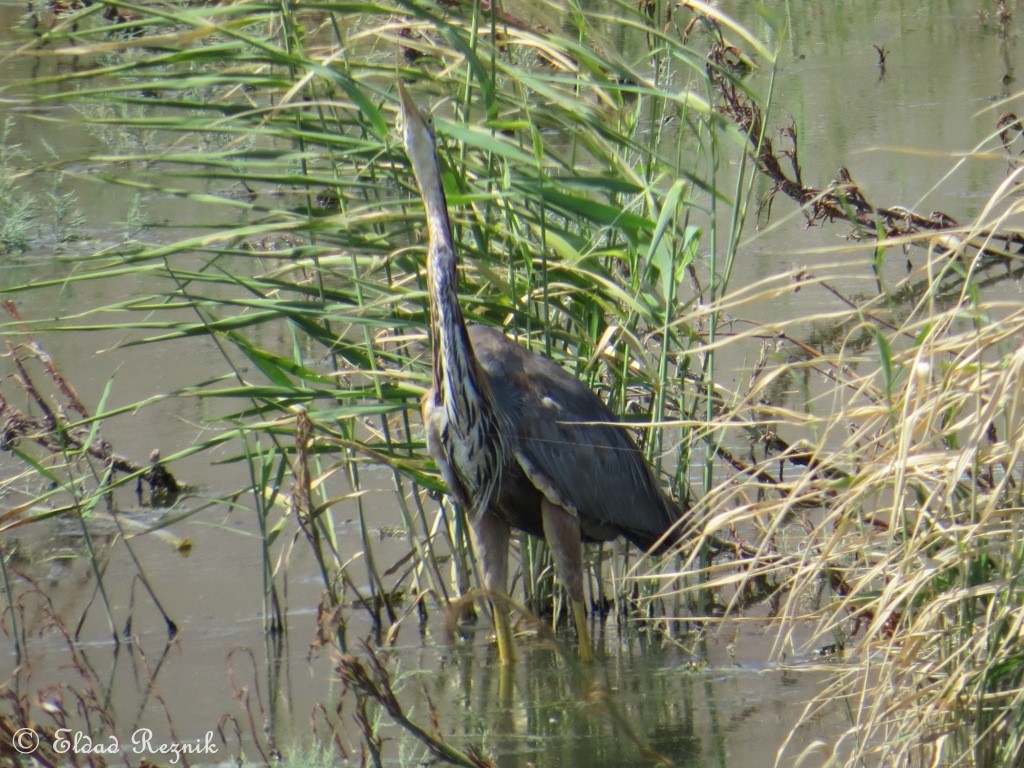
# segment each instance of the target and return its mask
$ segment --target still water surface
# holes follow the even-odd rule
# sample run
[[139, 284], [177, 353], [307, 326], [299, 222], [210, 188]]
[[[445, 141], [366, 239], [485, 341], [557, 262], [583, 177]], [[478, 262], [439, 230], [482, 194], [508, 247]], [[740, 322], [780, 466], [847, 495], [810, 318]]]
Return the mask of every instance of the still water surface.
[[[105, 564], [115, 615], [130, 605], [136, 644], [116, 649], [101, 611], [85, 609], [98, 599], [89, 563], [59, 554], [78, 550], [78, 529], [60, 521], [19, 533], [28, 571], [39, 587], [22, 598], [31, 626], [45, 627], [50, 611], [72, 625], [86, 612], [79, 645], [50, 630], [32, 640], [33, 663], [16, 673], [12, 654], [0, 655], [0, 686], [31, 692], [45, 702], [49, 684], [63, 682], [102, 697], [117, 714], [120, 737], [147, 726], [163, 740], [194, 741], [215, 729], [257, 762], [268, 756], [271, 740], [281, 749], [308, 749], [309, 737], [341, 701], [343, 719], [354, 725], [328, 652], [313, 648], [320, 583], [307, 547], [288, 548], [288, 635], [280, 646], [265, 640], [259, 542], [251, 516], [216, 506], [171, 529], [196, 544], [187, 559], [154, 535], [133, 540], [136, 554], [163, 605], [183, 632], [177, 641], [165, 647], [163, 625], [122, 546]], [[756, 616], [715, 633], [699, 648], [679, 648], [609, 629], [595, 670], [582, 674], [541, 643], [525, 644], [511, 680], [504, 679], [481, 632], [461, 645], [450, 645], [437, 616], [420, 632], [408, 621], [387, 656], [423, 720], [428, 700], [436, 705], [443, 730], [485, 746], [502, 766], [651, 766], [657, 753], [679, 766], [753, 768], [771, 764], [806, 702], [818, 692], [829, 671], [806, 663], [787, 664]], [[961, 159], [992, 139], [1019, 62], [1015, 25], [1006, 36], [978, 17], [977, 2], [779, 3], [791, 30], [782, 47], [771, 118], [778, 124], [792, 117], [801, 139], [803, 174], [808, 183], [823, 186], [845, 165], [876, 204], [944, 211], [964, 222], [977, 213], [1006, 171], [1005, 158]], [[39, 339], [75, 384], [84, 403], [98, 403], [109, 385], [108, 409], [224, 373], [223, 357], [206, 339], [124, 349], [125, 332], [39, 334]], [[734, 283], [755, 282], [784, 268], [817, 264], [845, 245], [843, 227], [806, 230], [787, 200], [777, 200], [768, 231], [748, 231]], [[143, 457], [156, 447], [168, 455], [198, 440], [210, 406], [194, 399], [175, 398], [105, 424], [105, 436], [125, 455]], [[60, 285], [20, 299], [26, 317], [66, 317], [111, 302], [111, 289], [129, 298], [154, 291], [137, 275], [112, 288], [111, 281]], [[37, 160], [48, 145], [101, 146], [102, 137], [30, 121], [16, 111], [9, 140]], [[126, 221], [133, 199], [78, 179], [67, 182], [80, 199], [94, 238], [104, 238], [104, 222]], [[180, 474], [212, 499], [248, 484], [237, 465], [214, 466], [205, 454], [177, 465]], [[47, 257], [51, 247], [39, 246], [0, 265], [0, 286], [59, 277], [70, 268]], [[401, 526], [388, 474], [382, 470], [362, 503], [382, 530]], [[784, 295], [760, 309], [763, 322], [800, 317], [830, 307], [831, 296]], [[821, 712], [789, 745], [789, 756], [816, 738], [828, 742], [845, 727], [841, 709]], [[189, 202], [162, 203], [145, 218], [172, 227], [196, 215]], [[380, 562], [394, 562], [405, 554], [404, 542], [384, 538], [375, 554]], [[755, 3], [731, 3], [729, 11], [757, 31]], [[352, 639], [373, 635], [365, 616], [354, 609], [348, 631]], [[13, 28], [24, 7], [0, 5], [0, 31]], [[7, 62], [3, 81], [32, 77], [25, 64]], [[384, 737], [400, 744], [395, 725], [383, 725]], [[396, 764], [411, 744], [385, 752]], [[352, 553], [358, 555], [356, 525], [350, 519]], [[888, 51], [883, 73], [874, 45]]]

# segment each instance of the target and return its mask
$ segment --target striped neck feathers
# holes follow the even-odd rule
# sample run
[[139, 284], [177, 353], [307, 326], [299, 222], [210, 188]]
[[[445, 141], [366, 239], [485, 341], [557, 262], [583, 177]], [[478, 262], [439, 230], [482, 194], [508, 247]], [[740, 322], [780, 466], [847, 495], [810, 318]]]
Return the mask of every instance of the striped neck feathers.
[[433, 382], [436, 394], [445, 402], [460, 408], [469, 400], [476, 400], [485, 397], [480, 369], [473, 351], [464, 317], [458, 298], [458, 281], [456, 257], [450, 243], [434, 240], [428, 254], [428, 286], [430, 301], [431, 342], [433, 359]]
[[432, 201], [441, 203], [437, 210], [427, 209], [430, 243], [427, 262], [434, 392], [435, 402], [444, 409], [446, 426], [442, 439], [447, 454], [473, 505], [468, 512], [475, 519], [487, 509], [497, 493], [508, 450], [504, 424], [495, 406], [490, 388], [474, 353], [458, 296], [457, 260], [443, 190], [437, 189]]

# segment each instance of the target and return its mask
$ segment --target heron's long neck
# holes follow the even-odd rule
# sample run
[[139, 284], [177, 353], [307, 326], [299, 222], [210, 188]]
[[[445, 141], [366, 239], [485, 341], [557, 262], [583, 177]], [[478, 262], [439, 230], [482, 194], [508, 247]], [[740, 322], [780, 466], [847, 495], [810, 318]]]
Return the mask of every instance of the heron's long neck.
[[431, 189], [421, 189], [429, 227], [428, 281], [435, 404], [444, 409], [446, 426], [441, 437], [448, 459], [460, 480], [466, 496], [473, 505], [466, 511], [475, 519], [486, 511], [498, 491], [502, 474], [501, 469], [507, 461], [508, 446], [491, 391], [474, 353], [458, 298], [457, 262], [446, 202], [439, 174], [426, 174], [435, 186]]
[[428, 287], [430, 307], [431, 342], [433, 357], [433, 381], [436, 395], [459, 411], [464, 412], [470, 402], [475, 402], [483, 396], [482, 377], [469, 338], [465, 321], [458, 299], [457, 262], [445, 196], [438, 177], [435, 190], [422, 190], [425, 202], [430, 246], [428, 254]]

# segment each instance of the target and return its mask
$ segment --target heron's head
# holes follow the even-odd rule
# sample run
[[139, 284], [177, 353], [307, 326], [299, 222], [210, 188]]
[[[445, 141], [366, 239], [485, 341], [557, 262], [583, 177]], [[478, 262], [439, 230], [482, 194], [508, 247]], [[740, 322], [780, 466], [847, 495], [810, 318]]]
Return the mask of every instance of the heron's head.
[[422, 193], [427, 196], [440, 186], [440, 173], [436, 153], [436, 144], [432, 118], [418, 107], [400, 80], [398, 86], [401, 109], [401, 130], [404, 146]]

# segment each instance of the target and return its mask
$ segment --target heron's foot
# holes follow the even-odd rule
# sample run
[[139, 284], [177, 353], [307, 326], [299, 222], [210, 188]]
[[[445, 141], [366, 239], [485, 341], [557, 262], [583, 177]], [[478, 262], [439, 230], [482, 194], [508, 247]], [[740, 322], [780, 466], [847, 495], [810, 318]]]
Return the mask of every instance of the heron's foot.
[[585, 607], [583, 601], [573, 600], [572, 605], [573, 616], [577, 631], [579, 646], [579, 651], [580, 661], [584, 664], [592, 664], [594, 660], [592, 642]]

